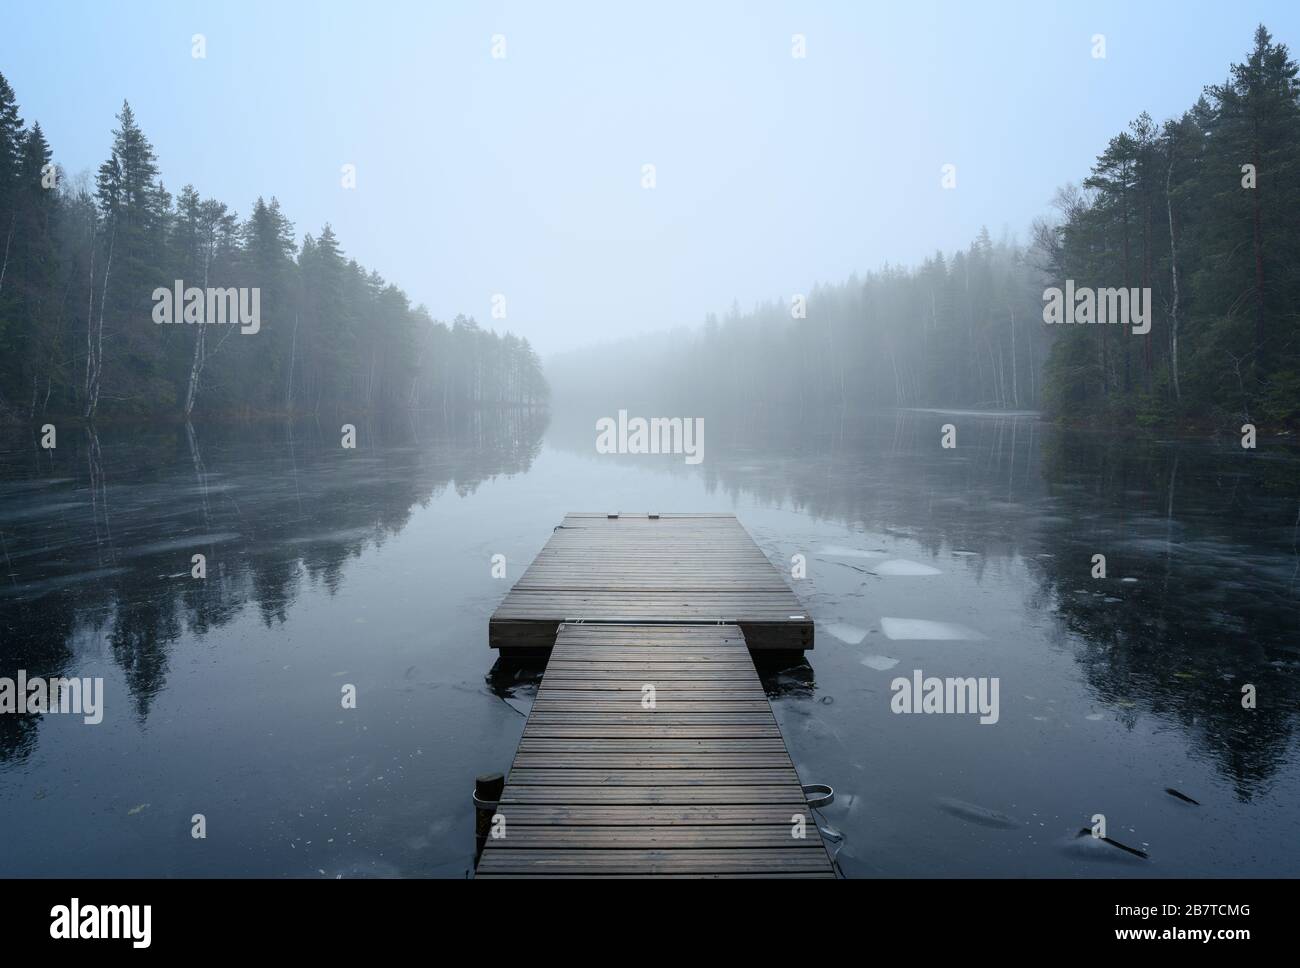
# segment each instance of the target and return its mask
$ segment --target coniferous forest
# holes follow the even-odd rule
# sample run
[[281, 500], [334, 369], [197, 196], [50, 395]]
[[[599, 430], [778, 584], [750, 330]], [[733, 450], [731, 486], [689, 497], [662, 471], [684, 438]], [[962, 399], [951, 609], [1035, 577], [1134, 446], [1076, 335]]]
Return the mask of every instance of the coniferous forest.
[[[937, 253], [915, 268], [888, 267], [804, 293], [798, 313], [785, 297], [716, 316], [672, 339], [601, 348], [597, 367], [584, 351], [557, 359], [552, 371], [565, 390], [704, 409], [912, 406], [1041, 409], [1058, 418], [1120, 424], [1206, 423], [1247, 419], [1281, 427], [1300, 419], [1300, 342], [1295, 337], [1300, 278], [1300, 81], [1288, 48], [1259, 26], [1250, 52], [1179, 117], [1159, 122], [1144, 112], [1111, 139], [1084, 178], [1063, 186], [1023, 243], [982, 232], [964, 252]], [[39, 123], [24, 124], [14, 92], [0, 76], [0, 412], [12, 418], [57, 414], [317, 413], [326, 408], [458, 410], [483, 405], [537, 405], [550, 394], [536, 354], [525, 340], [484, 330], [465, 316], [441, 324], [394, 285], [346, 257], [329, 225], [296, 243], [293, 226], [275, 200], [256, 199], [247, 218], [185, 185], [174, 197], [163, 185], [152, 147], [126, 103], [117, 119], [108, 160], [80, 182], [55, 167]], [[174, 281], [259, 288], [264, 331], [249, 339], [233, 327], [157, 326], [150, 320], [151, 292]], [[1042, 292], [1067, 280], [1079, 286], [1150, 289], [1153, 321], [1144, 336], [1116, 326], [1046, 326]]]
[[[803, 318], [788, 295], [743, 312], [737, 302], [723, 318], [710, 314], [701, 328], [600, 349], [609, 377], [586, 390], [590, 395], [710, 411], [806, 413], [810, 408], [946, 407], [1043, 410], [1055, 418], [1113, 426], [1221, 423], [1246, 419], [1281, 427], [1300, 420], [1300, 105], [1297, 65], [1288, 50], [1260, 26], [1249, 54], [1179, 117], [1159, 122], [1144, 112], [1111, 139], [1083, 179], [1059, 189], [1050, 214], [1034, 222], [1026, 242], [993, 239], [985, 229], [966, 251], [935, 255], [916, 268], [888, 267], [804, 294]], [[1151, 328], [1144, 336], [1122, 326], [1044, 324], [1044, 291], [1068, 280], [1081, 287], [1151, 289]], [[562, 356], [551, 370], [559, 392], [567, 392], [570, 367], [593, 368], [583, 353]]]
[[[459, 316], [449, 325], [435, 320], [394, 284], [348, 258], [329, 225], [296, 243], [294, 226], [275, 200], [256, 199], [247, 217], [186, 185], [174, 196], [163, 184], [154, 150], [127, 102], [117, 117], [108, 157], [93, 175], [73, 179], [52, 162], [52, 152], [37, 120], [24, 124], [16, 94], [0, 74], [0, 420], [72, 414], [83, 418], [176, 415], [314, 414], [342, 409], [357, 413], [407, 409], [453, 414], [484, 406], [542, 406], [549, 395], [537, 356], [527, 340], [482, 329], [473, 319]], [[172, 287], [175, 279], [205, 290], [238, 287], [260, 291], [260, 324], [256, 333], [232, 326], [156, 324], [154, 290]]]
[[1111, 140], [1080, 189], [1068, 188], [1057, 198], [1062, 218], [1058, 227], [1041, 227], [1036, 237], [1046, 270], [1055, 278], [1073, 278], [1082, 284], [1151, 287], [1154, 318], [1150, 333], [1138, 337], [1111, 327], [1064, 327], [1047, 364], [1045, 402], [1054, 413], [1134, 414], [1139, 420], [1161, 422], [1174, 417], [1245, 419], [1283, 425], [1300, 419], [1300, 220], [1300, 91], [1295, 60], [1261, 25], [1249, 54], [1181, 116], [1158, 123], [1145, 112]]

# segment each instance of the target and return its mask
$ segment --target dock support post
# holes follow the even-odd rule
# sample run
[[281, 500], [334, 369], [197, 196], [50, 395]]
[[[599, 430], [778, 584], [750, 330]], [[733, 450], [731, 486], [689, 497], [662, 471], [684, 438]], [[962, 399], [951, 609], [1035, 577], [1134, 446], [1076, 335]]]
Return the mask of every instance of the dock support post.
[[474, 791], [475, 817], [475, 864], [477, 864], [485, 845], [492, 821], [497, 809], [498, 802], [504, 790], [505, 778], [502, 773], [489, 773], [476, 776]]

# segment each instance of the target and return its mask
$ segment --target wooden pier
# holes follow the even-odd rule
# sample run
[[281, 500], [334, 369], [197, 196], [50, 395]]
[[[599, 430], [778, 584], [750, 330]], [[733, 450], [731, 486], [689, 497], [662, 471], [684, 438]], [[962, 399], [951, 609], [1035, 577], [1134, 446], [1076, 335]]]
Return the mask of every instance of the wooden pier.
[[[550, 657], [496, 811], [505, 836], [488, 838], [478, 868], [478, 877], [835, 877], [835, 872], [754, 666], [744, 622], [755, 623], [771, 649], [792, 642], [811, 642], [811, 625], [789, 589], [731, 516], [618, 517], [570, 515], [493, 619], [497, 646], [506, 648], [522, 634], [533, 649], [547, 626], [553, 628]], [[707, 583], [728, 572], [734, 580], [729, 589], [714, 591]], [[576, 556], [583, 547], [595, 550], [598, 566]], [[541, 616], [523, 611], [523, 601], [545, 608]], [[675, 596], [684, 603], [675, 623], [670, 610]], [[595, 578], [602, 584], [588, 593], [580, 583]], [[664, 535], [685, 539], [685, 551]], [[782, 635], [780, 617], [793, 628]], [[690, 563], [695, 551], [707, 560]], [[721, 621], [724, 612], [742, 619]]]
[[784, 580], [732, 514], [621, 514], [569, 513], [489, 621], [489, 645], [507, 653], [550, 650], [561, 622], [577, 620], [642, 624], [697, 622], [731, 623], [741, 627], [750, 650], [802, 651], [813, 648], [813, 623]]

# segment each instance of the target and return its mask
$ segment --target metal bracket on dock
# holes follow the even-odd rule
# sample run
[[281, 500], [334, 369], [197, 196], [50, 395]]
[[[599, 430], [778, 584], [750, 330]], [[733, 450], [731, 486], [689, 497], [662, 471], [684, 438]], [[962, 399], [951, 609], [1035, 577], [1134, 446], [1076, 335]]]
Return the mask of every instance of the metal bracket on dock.
[[802, 788], [810, 808], [820, 808], [830, 805], [834, 800], [834, 788], [825, 784], [804, 784]]

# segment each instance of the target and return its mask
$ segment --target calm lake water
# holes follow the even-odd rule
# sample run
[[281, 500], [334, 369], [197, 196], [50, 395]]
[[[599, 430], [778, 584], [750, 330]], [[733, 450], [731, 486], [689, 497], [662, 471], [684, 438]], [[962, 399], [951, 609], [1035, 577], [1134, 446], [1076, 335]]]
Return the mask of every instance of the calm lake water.
[[[465, 877], [473, 865], [473, 775], [508, 768], [536, 688], [536, 673], [492, 667], [487, 618], [568, 510], [734, 512], [778, 569], [805, 555], [808, 576], [791, 584], [817, 623], [816, 646], [803, 663], [763, 674], [800, 777], [837, 790], [821, 821], [845, 875], [1294, 875], [1300, 861], [1300, 450], [1271, 442], [1243, 452], [1237, 439], [1142, 441], [1058, 430], [1031, 417], [910, 413], [817, 422], [779, 435], [709, 420], [704, 463], [688, 467], [680, 456], [598, 456], [593, 417], [491, 417], [454, 430], [407, 420], [359, 426], [357, 450], [342, 450], [332, 424], [205, 426], [157, 431], [60, 429], [57, 449], [45, 452], [27, 432], [0, 436], [0, 676], [103, 676], [106, 708], [100, 726], [69, 715], [0, 715], [0, 875], [123, 874]], [[1000, 719], [891, 713], [891, 681], [918, 668], [928, 675], [999, 677]], [[1104, 813], [1110, 838], [1150, 853], [1148, 860], [1076, 833]], [[958, 425], [957, 449], [940, 449], [940, 423]], [[190, 578], [192, 554], [207, 556], [207, 579]], [[492, 555], [506, 555], [507, 579], [491, 577]], [[1108, 578], [1091, 578], [1093, 555], [1106, 555]], [[1255, 686], [1258, 708], [1242, 709], [1242, 685]], [[207, 839], [191, 838], [191, 817], [206, 817]], [[356, 709], [340, 704], [347, 684], [356, 686]]]

